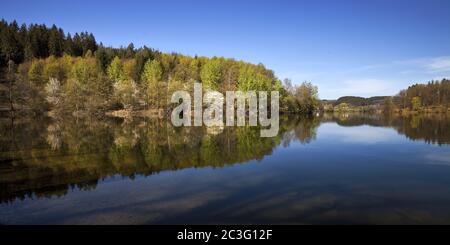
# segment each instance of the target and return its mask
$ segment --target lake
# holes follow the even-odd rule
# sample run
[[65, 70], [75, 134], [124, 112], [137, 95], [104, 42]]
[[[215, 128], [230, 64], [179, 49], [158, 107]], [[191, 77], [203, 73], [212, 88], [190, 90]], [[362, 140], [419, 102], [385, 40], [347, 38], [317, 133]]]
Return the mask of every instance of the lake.
[[0, 120], [1, 141], [0, 152], [0, 224], [7, 224], [418, 224], [450, 224], [450, 118], [442, 115], [422, 115], [398, 116], [359, 114], [327, 114], [314, 117], [281, 117], [279, 135], [272, 138], [261, 138], [259, 128], [241, 127], [209, 128], [195, 127], [176, 128], [164, 120], [79, 119], [75, 118], [55, 119], [46, 118], [12, 119], [4, 118]]

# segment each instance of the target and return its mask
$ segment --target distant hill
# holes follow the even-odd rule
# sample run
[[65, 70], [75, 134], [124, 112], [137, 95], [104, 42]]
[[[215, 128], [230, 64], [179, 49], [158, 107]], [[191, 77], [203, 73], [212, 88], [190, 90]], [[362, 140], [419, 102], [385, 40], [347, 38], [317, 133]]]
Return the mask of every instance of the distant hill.
[[351, 106], [360, 106], [377, 105], [381, 105], [388, 96], [377, 96], [368, 98], [353, 96], [343, 96], [345, 97], [341, 97], [335, 101], [334, 101], [333, 105], [338, 105], [342, 103], [345, 103]]

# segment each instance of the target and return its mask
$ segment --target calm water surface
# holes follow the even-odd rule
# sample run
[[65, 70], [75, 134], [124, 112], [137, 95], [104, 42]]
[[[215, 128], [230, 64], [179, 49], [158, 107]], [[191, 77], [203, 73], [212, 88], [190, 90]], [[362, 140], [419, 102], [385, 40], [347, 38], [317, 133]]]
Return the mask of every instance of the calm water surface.
[[450, 118], [443, 116], [416, 116], [402, 117], [354, 114], [350, 115], [327, 115], [311, 118], [283, 118], [279, 135], [273, 138], [260, 138], [258, 128], [175, 128], [165, 121], [137, 120], [132, 121], [80, 119], [23, 119], [19, 120], [1, 119], [0, 124], [0, 224], [183, 224], [270, 223], [293, 224], [450, 224]]

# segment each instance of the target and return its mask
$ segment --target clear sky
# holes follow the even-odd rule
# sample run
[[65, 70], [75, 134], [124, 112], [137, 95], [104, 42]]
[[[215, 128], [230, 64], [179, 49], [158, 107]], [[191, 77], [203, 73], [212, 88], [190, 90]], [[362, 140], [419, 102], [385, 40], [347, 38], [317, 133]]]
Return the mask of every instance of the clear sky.
[[274, 71], [279, 78], [291, 78], [295, 84], [307, 80], [318, 86], [321, 99], [332, 99], [344, 95], [372, 96], [377, 95], [391, 95], [413, 83], [450, 77], [450, 1], [446, 0], [383, 0], [363, 1], [326, 0], [303, 1], [223, 0], [199, 1], [193, 0], [173, 1], [169, 0], [159, 1], [92, 1], [82, 0], [70, 1], [18, 0], [10, 1], [0, 0], [0, 17], [10, 21], [15, 19], [20, 23], [36, 23], [55, 24], [72, 33], [83, 31], [93, 32], [99, 42], [118, 47], [133, 42], [136, 47], [144, 45], [164, 51], [173, 51], [191, 55], [222, 56], [263, 64]]

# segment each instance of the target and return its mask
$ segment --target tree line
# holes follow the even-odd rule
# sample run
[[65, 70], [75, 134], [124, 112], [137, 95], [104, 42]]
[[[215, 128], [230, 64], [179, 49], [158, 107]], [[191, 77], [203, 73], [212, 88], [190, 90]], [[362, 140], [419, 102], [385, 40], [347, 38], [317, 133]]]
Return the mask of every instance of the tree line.
[[441, 81], [432, 80], [425, 84], [415, 84], [400, 92], [395, 96], [386, 98], [384, 105], [384, 111], [402, 110], [403, 111], [417, 111], [440, 112], [445, 112], [449, 111], [450, 105], [450, 80], [446, 79], [439, 80]]
[[127, 47], [114, 48], [98, 43], [92, 33], [83, 32], [72, 36], [54, 25], [49, 28], [44, 25], [32, 24], [28, 26], [24, 24], [20, 26], [15, 21], [8, 23], [3, 19], [0, 23], [1, 45], [0, 63], [3, 75], [9, 83], [9, 96], [11, 111], [32, 111], [37, 113], [49, 110], [63, 112], [102, 113], [108, 110], [123, 109], [141, 110], [146, 109], [160, 109], [165, 110], [170, 107], [170, 95], [177, 90], [192, 90], [194, 81], [201, 82], [204, 89], [216, 90], [220, 92], [237, 90], [244, 91], [271, 91], [276, 90], [280, 92], [280, 108], [281, 112], [302, 113], [311, 113], [318, 107], [317, 87], [305, 82], [298, 86], [293, 86], [289, 79], [283, 82], [275, 76], [273, 71], [268, 69], [262, 64], [255, 64], [222, 57], [188, 56], [176, 53], [163, 53], [148, 47], [135, 48], [131, 42]]
[[32, 24], [28, 26], [23, 23], [20, 27], [16, 21], [9, 23], [2, 19], [0, 22], [1, 49], [0, 58], [0, 65], [5, 67], [10, 59], [17, 64], [37, 58], [44, 58], [51, 56], [61, 57], [64, 53], [73, 56], [82, 56], [89, 50], [94, 53], [97, 49], [98, 45], [93, 34], [85, 32], [75, 33], [72, 38], [70, 32], [66, 35], [64, 31], [55, 25], [48, 27], [43, 24]]

